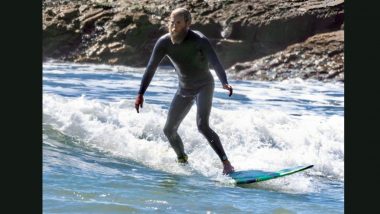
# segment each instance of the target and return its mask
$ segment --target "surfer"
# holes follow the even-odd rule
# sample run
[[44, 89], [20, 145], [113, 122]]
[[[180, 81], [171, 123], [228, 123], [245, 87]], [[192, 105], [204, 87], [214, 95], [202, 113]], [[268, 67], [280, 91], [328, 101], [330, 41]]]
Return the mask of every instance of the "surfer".
[[187, 163], [188, 156], [185, 152], [183, 143], [177, 131], [180, 124], [189, 111], [195, 100], [197, 107], [196, 121], [199, 132], [203, 134], [208, 141], [213, 150], [216, 152], [223, 164], [223, 174], [228, 174], [234, 171], [234, 168], [229, 161], [218, 136], [209, 126], [209, 118], [212, 104], [212, 100], [214, 89], [214, 80], [207, 63], [211, 62], [216, 73], [224, 88], [229, 91], [229, 97], [233, 92], [232, 86], [228, 84], [226, 73], [219, 60], [207, 37], [200, 32], [190, 29], [191, 21], [191, 14], [186, 8], [178, 8], [173, 10], [170, 16], [168, 26], [169, 33], [162, 36], [158, 39], [155, 45], [141, 82], [140, 88], [137, 96], [135, 100], [135, 107], [138, 114], [140, 106], [142, 109], [144, 100], [143, 96], [154, 75], [157, 68], [164, 56], [167, 56], [172, 63], [179, 78], [179, 86], [170, 106], [165, 126], [163, 131], [173, 149], [177, 155], [177, 159], [179, 163]]

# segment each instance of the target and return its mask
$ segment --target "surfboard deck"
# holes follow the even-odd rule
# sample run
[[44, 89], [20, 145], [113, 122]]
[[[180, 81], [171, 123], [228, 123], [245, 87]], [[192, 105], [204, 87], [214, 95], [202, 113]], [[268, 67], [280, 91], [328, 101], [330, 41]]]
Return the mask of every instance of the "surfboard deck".
[[236, 171], [228, 175], [229, 176], [236, 181], [237, 184], [246, 184], [264, 181], [281, 177], [293, 174], [299, 172], [300, 172], [313, 167], [313, 165], [309, 165], [305, 166], [299, 166], [283, 169], [276, 171], [268, 171], [254, 170], [250, 170]]

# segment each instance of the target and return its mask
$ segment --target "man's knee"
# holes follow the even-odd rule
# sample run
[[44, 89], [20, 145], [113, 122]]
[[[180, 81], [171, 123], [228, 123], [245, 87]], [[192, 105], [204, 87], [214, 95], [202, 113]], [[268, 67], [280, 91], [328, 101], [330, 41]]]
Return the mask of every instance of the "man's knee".
[[198, 123], [197, 126], [198, 127], [198, 131], [204, 134], [207, 133], [210, 128], [209, 129], [209, 124], [207, 123]]
[[176, 132], [176, 129], [174, 127], [166, 126], [165, 126], [163, 130], [164, 134], [168, 137], [169, 137], [173, 136]]

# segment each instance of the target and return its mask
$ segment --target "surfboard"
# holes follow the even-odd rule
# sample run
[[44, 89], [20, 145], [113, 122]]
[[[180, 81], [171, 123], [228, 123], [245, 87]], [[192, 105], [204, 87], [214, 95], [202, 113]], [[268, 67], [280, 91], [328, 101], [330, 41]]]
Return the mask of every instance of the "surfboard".
[[300, 172], [313, 167], [313, 165], [309, 165], [305, 166], [299, 166], [283, 169], [276, 171], [268, 171], [254, 170], [250, 170], [236, 171], [228, 175], [229, 176], [236, 181], [237, 184], [246, 184], [264, 181], [281, 177], [293, 174], [299, 172]]

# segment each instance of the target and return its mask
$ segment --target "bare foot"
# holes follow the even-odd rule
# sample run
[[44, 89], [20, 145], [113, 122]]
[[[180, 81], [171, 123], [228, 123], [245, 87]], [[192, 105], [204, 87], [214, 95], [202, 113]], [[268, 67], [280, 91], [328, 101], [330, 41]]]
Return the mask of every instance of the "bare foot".
[[226, 175], [227, 175], [235, 171], [234, 168], [228, 160], [224, 160], [226, 161], [223, 161], [223, 174]]
[[179, 157], [177, 157], [177, 162], [181, 164], [187, 164], [188, 162], [187, 163], [188, 157], [185, 153], [183, 156]]

